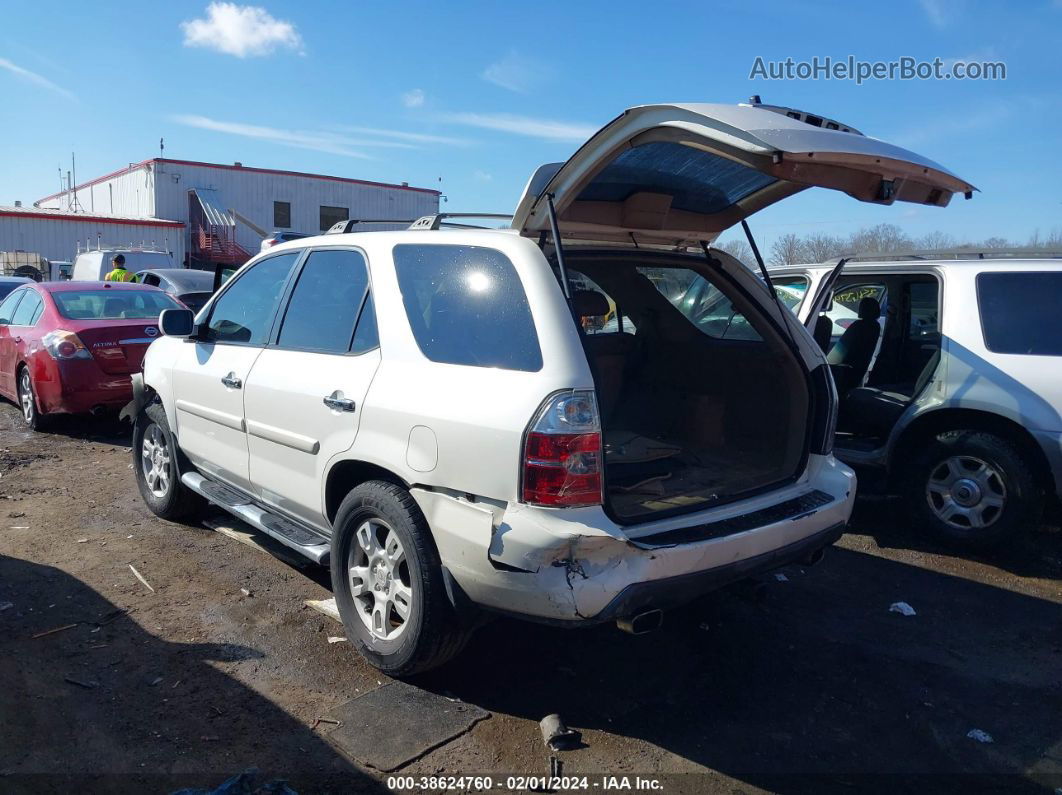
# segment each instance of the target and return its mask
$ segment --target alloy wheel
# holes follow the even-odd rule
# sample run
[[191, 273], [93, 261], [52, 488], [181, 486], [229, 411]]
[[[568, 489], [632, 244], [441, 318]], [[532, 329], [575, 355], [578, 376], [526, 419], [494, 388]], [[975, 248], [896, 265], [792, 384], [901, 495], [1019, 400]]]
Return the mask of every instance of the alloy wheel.
[[931, 470], [926, 486], [926, 497], [932, 511], [939, 520], [953, 527], [963, 530], [986, 528], [998, 520], [1003, 513], [1006, 504], [1007, 494], [1005, 483], [996, 468], [980, 458], [962, 455], [946, 458]]
[[358, 616], [374, 638], [389, 641], [397, 640], [410, 621], [413, 607], [413, 596], [408, 564], [402, 543], [394, 529], [381, 519], [374, 517], [366, 520], [358, 527], [348, 555], [348, 574], [351, 591]]
[[36, 409], [34, 401], [29, 370], [24, 368], [20, 376], [18, 390], [18, 395], [21, 408], [26, 422], [32, 425]]
[[142, 445], [141, 467], [148, 488], [155, 497], [164, 498], [169, 491], [171, 474], [171, 457], [168, 442], [165, 435], [158, 424], [152, 423], [145, 432]]

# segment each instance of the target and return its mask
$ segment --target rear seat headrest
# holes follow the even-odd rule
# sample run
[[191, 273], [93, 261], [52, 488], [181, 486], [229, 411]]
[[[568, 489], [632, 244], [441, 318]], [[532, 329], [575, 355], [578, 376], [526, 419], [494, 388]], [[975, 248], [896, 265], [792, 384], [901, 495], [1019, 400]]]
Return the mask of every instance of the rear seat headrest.
[[607, 298], [600, 292], [593, 290], [577, 290], [572, 293], [572, 304], [574, 312], [578, 317], [595, 317], [607, 315], [611, 310]]
[[858, 307], [858, 316], [860, 319], [875, 320], [879, 319], [881, 313], [880, 304], [877, 299], [870, 297], [862, 298]]

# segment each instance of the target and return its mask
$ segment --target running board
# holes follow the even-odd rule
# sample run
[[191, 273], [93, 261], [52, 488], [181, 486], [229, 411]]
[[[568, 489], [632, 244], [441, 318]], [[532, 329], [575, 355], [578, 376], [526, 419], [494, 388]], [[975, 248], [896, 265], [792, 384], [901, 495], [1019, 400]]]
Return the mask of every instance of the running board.
[[209, 479], [196, 472], [186, 472], [181, 477], [182, 483], [195, 492], [262, 532], [320, 565], [329, 565], [330, 544], [328, 540], [313, 530], [254, 504], [252, 500], [230, 487]]

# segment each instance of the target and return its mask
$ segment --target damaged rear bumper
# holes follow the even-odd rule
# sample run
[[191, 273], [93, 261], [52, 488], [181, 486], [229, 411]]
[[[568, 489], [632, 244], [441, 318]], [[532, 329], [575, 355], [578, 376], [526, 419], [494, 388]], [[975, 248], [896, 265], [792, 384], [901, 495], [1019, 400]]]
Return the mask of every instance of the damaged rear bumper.
[[[469, 601], [487, 608], [553, 622], [572, 623], [609, 621], [650, 609], [674, 607], [731, 582], [797, 561], [832, 543], [844, 532], [854, 502], [855, 478], [850, 469], [831, 457], [816, 457], [806, 477], [788, 489], [731, 506], [654, 524], [652, 536], [615, 525], [600, 508], [548, 510], [516, 503], [501, 505], [469, 501], [463, 496], [414, 488], [412, 492], [430, 524], [445, 569]], [[648, 542], [686, 526], [734, 522], [749, 516], [764, 516], [761, 524], [685, 543], [661, 545]], [[785, 516], [772, 512], [772, 507], [787, 501], [794, 503], [811, 492], [821, 492], [830, 498], [811, 509]]]

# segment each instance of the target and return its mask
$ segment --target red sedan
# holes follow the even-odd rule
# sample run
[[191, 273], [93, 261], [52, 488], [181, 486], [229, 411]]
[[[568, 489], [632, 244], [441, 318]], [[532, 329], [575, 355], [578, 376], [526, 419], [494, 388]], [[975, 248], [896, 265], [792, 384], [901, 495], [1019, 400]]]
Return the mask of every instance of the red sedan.
[[157, 321], [161, 310], [183, 306], [159, 288], [131, 283], [67, 282], [30, 283], [13, 291], [0, 304], [0, 395], [17, 402], [29, 427], [38, 430], [51, 414], [94, 413], [122, 407], [132, 399], [131, 374], [140, 370], [144, 353], [158, 333]]

